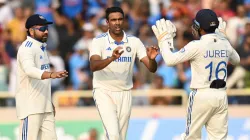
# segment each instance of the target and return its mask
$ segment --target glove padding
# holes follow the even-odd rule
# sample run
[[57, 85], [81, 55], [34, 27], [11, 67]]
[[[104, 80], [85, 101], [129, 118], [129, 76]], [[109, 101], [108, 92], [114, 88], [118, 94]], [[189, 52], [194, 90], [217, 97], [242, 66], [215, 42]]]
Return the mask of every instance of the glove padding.
[[156, 25], [154, 25], [153, 24], [152, 29], [158, 41], [159, 47], [162, 48], [163, 46], [167, 46], [171, 49], [174, 49], [173, 43], [173, 39], [176, 35], [176, 28], [175, 26], [171, 21], [163, 19], [161, 19], [156, 21]]
[[221, 17], [218, 17], [219, 22], [219, 26], [218, 27], [215, 31], [216, 34], [222, 39], [227, 39], [226, 32], [226, 22], [224, 21], [223, 20]]

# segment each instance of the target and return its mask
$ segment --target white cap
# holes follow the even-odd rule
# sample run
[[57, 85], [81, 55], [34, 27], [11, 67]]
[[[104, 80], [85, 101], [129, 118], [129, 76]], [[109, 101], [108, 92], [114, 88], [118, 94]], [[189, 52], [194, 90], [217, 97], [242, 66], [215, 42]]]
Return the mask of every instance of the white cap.
[[94, 31], [94, 25], [93, 27], [92, 23], [85, 23], [82, 28], [84, 31]]

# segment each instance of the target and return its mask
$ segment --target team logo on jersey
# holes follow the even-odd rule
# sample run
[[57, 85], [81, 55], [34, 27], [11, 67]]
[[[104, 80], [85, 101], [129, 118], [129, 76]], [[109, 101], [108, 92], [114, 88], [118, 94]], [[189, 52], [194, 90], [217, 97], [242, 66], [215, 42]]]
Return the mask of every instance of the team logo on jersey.
[[106, 50], [110, 51], [111, 49], [112, 51], [111, 47], [108, 47]]
[[126, 48], [127, 52], [131, 52], [131, 47], [127, 46]]
[[40, 59], [43, 59], [42, 55], [40, 55]]

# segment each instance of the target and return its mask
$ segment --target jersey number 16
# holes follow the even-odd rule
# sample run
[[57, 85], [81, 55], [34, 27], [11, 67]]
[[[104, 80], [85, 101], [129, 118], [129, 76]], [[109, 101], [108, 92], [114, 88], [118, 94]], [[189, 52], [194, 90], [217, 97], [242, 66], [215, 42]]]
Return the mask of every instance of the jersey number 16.
[[[219, 74], [220, 72], [224, 72], [224, 75], [223, 80], [224, 80], [227, 74], [227, 68], [226, 70], [227, 65], [225, 61], [221, 61], [221, 63], [220, 61], [216, 67], [215, 73], [216, 79], [219, 79]], [[209, 68], [210, 71], [208, 80], [210, 81], [212, 76], [213, 66], [213, 62], [212, 61], [204, 68], [207, 69]], [[224, 64], [225, 68], [220, 68], [222, 64], [223, 66]]]

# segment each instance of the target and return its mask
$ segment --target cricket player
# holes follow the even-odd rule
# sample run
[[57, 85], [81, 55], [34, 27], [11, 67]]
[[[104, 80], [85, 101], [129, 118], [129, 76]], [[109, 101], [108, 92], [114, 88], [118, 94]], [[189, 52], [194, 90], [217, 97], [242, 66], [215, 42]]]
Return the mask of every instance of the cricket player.
[[[234, 64], [238, 64], [240, 61], [240, 57], [226, 38], [223, 32], [226, 25], [221, 18], [218, 21], [217, 15], [212, 10], [206, 9], [202, 9], [197, 13], [192, 26], [193, 30], [201, 39], [192, 41], [177, 52], [173, 53], [170, 48], [173, 48], [173, 37], [175, 36], [176, 28], [170, 21], [163, 19], [156, 21], [156, 25], [153, 25], [152, 28], [158, 40], [161, 55], [168, 66], [173, 66], [186, 61], [190, 61], [191, 65], [192, 77], [190, 87], [192, 90], [189, 96], [189, 102], [188, 109], [186, 130], [185, 134], [182, 134], [182, 139], [187, 140], [201, 140], [201, 128], [205, 125], [210, 140], [226, 140], [228, 131], [228, 105], [226, 89], [227, 67], [228, 62]], [[215, 33], [220, 29], [222, 32]], [[218, 27], [220, 22], [220, 27]]]
[[133, 86], [132, 80], [134, 63], [136, 57], [145, 64], [149, 71], [154, 72], [157, 70], [157, 64], [155, 58], [158, 53], [158, 48], [153, 46], [146, 49], [140, 40], [136, 37], [128, 35], [124, 32], [122, 27], [124, 19], [124, 14], [121, 8], [117, 7], [106, 8], [106, 21], [108, 25], [109, 29], [107, 32], [100, 35], [93, 39], [92, 43], [90, 47], [90, 67], [93, 72], [93, 97], [103, 123], [104, 128], [106, 131], [106, 139], [111, 140], [125, 140], [130, 116], [131, 112], [131, 89]]
[[17, 82], [16, 97], [15, 95], [16, 102], [17, 116], [21, 121], [20, 125], [19, 140], [56, 140], [57, 138], [55, 128], [55, 121], [54, 117], [55, 113], [55, 109], [52, 103], [51, 96], [51, 79], [67, 77], [68, 71], [50, 72], [50, 64], [47, 52], [46, 51], [46, 43], [48, 35], [48, 24], [52, 24], [52, 22], [48, 22], [43, 16], [36, 14], [29, 17], [26, 22], [25, 26], [27, 30], [28, 35], [26, 40], [22, 43], [18, 50], [17, 59]]

